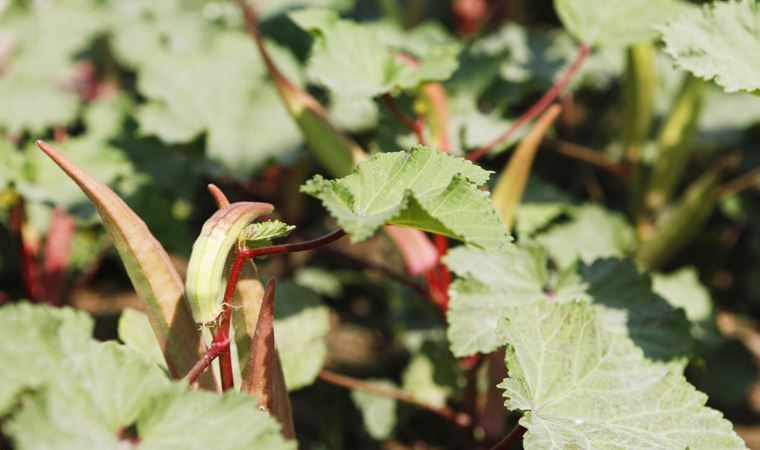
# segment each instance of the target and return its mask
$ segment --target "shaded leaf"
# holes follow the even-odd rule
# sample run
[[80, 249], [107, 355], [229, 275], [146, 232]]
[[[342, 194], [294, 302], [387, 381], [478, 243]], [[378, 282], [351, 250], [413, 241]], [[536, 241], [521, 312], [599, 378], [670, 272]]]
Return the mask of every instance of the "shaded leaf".
[[451, 285], [448, 315], [448, 336], [453, 353], [457, 356], [466, 356], [477, 352], [488, 353], [498, 348], [501, 342], [495, 332], [497, 322], [506, 308], [532, 304], [544, 300], [563, 303], [576, 299], [589, 299], [599, 311], [600, 320], [607, 331], [630, 337], [644, 352], [647, 357], [659, 360], [669, 361], [689, 355], [692, 347], [687, 321], [682, 312], [676, 310], [652, 291], [649, 277], [638, 271], [630, 261], [612, 259], [600, 260], [591, 265], [572, 266], [558, 274], [547, 270], [548, 256], [538, 248], [524, 248], [512, 246], [495, 250], [482, 250], [464, 246], [450, 250], [445, 259], [446, 264], [459, 278]]

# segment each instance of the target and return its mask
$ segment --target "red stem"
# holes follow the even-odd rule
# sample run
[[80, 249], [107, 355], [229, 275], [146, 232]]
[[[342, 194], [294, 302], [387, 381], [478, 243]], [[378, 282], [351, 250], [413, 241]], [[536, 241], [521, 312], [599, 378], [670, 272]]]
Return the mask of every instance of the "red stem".
[[471, 425], [472, 421], [468, 415], [454, 410], [450, 406], [439, 407], [431, 405], [420, 400], [408, 393], [400, 390], [389, 388], [340, 374], [327, 370], [322, 370], [318, 375], [320, 379], [326, 382], [347, 388], [364, 391], [374, 395], [390, 398], [395, 400], [414, 405], [432, 412], [462, 427], [467, 427]]
[[424, 119], [420, 117], [413, 119], [402, 112], [390, 94], [386, 93], [381, 96], [384, 103], [388, 108], [392, 114], [397, 120], [414, 133], [420, 145], [427, 145], [424, 136]]
[[541, 113], [559, 96], [576, 74], [591, 51], [591, 47], [583, 42], [579, 48], [577, 57], [558, 81], [527, 111], [523, 114], [501, 135], [491, 142], [473, 151], [466, 156], [467, 160], [477, 161], [499, 145], [504, 142], [523, 126]]
[[72, 246], [75, 230], [74, 218], [61, 208], [55, 208], [51, 220], [48, 235], [46, 239], [43, 266], [43, 275], [45, 296], [43, 301], [59, 306], [62, 302], [62, 290], [65, 279], [64, 275], [70, 263]]
[[242, 257], [249, 258], [284, 253], [306, 251], [315, 249], [329, 244], [345, 236], [345, 230], [338, 229], [324, 236], [308, 241], [295, 243], [275, 245], [271, 246], [245, 250], [241, 250], [239, 253]]
[[509, 434], [490, 449], [491, 450], [505, 450], [509, 449], [512, 445], [516, 444], [523, 436], [527, 430], [527, 429], [519, 425], [516, 425]]

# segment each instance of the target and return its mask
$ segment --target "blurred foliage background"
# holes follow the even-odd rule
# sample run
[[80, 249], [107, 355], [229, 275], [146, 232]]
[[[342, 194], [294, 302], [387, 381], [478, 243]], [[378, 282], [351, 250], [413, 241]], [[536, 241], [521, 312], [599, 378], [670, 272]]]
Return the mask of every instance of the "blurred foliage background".
[[[316, 203], [297, 191], [312, 174], [322, 171], [283, 104], [233, 2], [193, 0], [0, 0], [0, 301], [28, 300], [73, 305], [96, 315], [99, 338], [115, 338], [118, 319], [124, 307], [140, 307], [95, 212], [74, 184], [34, 147], [34, 139], [50, 139], [70, 158], [120, 194], [182, 266], [203, 221], [216, 209], [205, 185], [214, 181], [233, 199], [272, 202], [280, 218], [298, 226], [298, 236], [311, 237], [332, 225]], [[750, 444], [759, 435], [760, 393], [756, 364], [760, 355], [760, 193], [751, 171], [760, 165], [760, 98], [744, 93], [731, 94], [679, 71], [656, 43], [637, 48], [602, 47], [593, 51], [560, 100], [564, 109], [555, 130], [539, 152], [514, 229], [518, 239], [539, 241], [560, 267], [577, 258], [588, 262], [603, 256], [634, 254], [655, 270], [655, 290], [686, 310], [700, 349], [687, 370], [690, 380], [710, 395], [710, 404], [726, 412]], [[391, 46], [432, 60], [430, 71], [449, 73], [442, 82], [448, 101], [448, 137], [452, 153], [461, 155], [494, 139], [559, 78], [576, 56], [578, 44], [562, 29], [551, 1], [327, 0], [256, 0], [263, 34], [276, 62], [291, 81], [307, 90], [326, 107], [329, 120], [370, 152], [402, 150], [416, 142], [413, 134], [394, 119], [361, 69], [367, 50], [359, 32], [356, 42], [343, 42], [346, 51], [316, 57], [307, 17], [293, 12], [304, 6], [327, 7], [364, 24]], [[329, 307], [326, 364], [359, 377], [386, 380], [436, 405], [465, 399], [465, 384], [445, 341], [440, 314], [432, 304], [410, 300], [408, 283], [388, 282], [381, 270], [402, 268], [404, 263], [388, 239], [379, 236], [361, 245], [266, 261], [260, 271], [292, 280], [292, 290]], [[296, 427], [306, 448], [457, 448], [455, 432], [434, 415], [318, 382], [293, 394]], [[677, 204], [702, 175], [716, 172], [714, 201], [694, 200], [704, 207], [663, 236], [668, 249], [644, 250]], [[36, 285], [29, 261], [55, 252], [54, 245], [70, 246], [70, 255]], [[430, 110], [419, 88], [392, 90], [402, 109], [426, 115]], [[635, 195], [637, 166], [663, 181], [657, 198]], [[670, 146], [685, 156], [678, 174], [658, 169], [657, 150]], [[482, 164], [493, 170], [501, 170], [518, 135]], [[646, 97], [636, 84], [646, 63], [651, 76]], [[633, 161], [628, 151], [634, 140], [638, 150]], [[578, 156], [592, 152], [602, 164]], [[631, 130], [643, 119], [643, 131]]]

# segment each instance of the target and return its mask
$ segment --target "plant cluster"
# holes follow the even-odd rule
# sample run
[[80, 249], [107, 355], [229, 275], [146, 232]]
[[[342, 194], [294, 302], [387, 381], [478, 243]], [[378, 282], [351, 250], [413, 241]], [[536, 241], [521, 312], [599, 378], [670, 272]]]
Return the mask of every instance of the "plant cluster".
[[[30, 2], [0, 2], [0, 257], [0, 444], [19, 449], [225, 449], [360, 448], [401, 445], [452, 448], [727, 449], [748, 447], [717, 406], [737, 420], [757, 375], [748, 350], [736, 338], [755, 333], [749, 318], [757, 306], [760, 239], [757, 188], [760, 178], [751, 127], [760, 120], [760, 5], [752, 0], [733, 0], [698, 6], [683, 0], [556, 0], [535, 5], [519, 1], [455, 0], [443, 11], [436, 2], [261, 0], [65, 0]], [[125, 308], [104, 287], [120, 281], [122, 264], [137, 295]], [[94, 293], [96, 305], [86, 306], [82, 293]]]

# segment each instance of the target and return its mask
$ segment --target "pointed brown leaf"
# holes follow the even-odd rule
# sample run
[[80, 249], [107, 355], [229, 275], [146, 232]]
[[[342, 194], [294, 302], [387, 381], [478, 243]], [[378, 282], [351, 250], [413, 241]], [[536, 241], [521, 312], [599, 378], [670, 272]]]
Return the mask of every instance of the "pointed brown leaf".
[[274, 279], [270, 278], [262, 300], [256, 330], [252, 341], [242, 387], [242, 391], [251, 393], [257, 396], [259, 400], [259, 407], [265, 410], [279, 421], [282, 427], [283, 436], [292, 439], [295, 435], [288, 393], [285, 383], [282, 369], [275, 345], [274, 324], [274, 302], [276, 283]]
[[[184, 286], [167, 253], [151, 233], [145, 223], [127, 206], [125, 202], [108, 187], [95, 179], [45, 142], [37, 140], [37, 145], [79, 186], [96, 208], [119, 253], [137, 293], [145, 303], [148, 316], [172, 376], [178, 379], [183, 377], [200, 357], [201, 335], [193, 320], [184, 298]], [[213, 387], [211, 378], [207, 376], [200, 379], [202, 386]]]
[[514, 151], [507, 165], [500, 174], [492, 194], [492, 201], [507, 228], [511, 229], [514, 218], [528, 179], [536, 152], [547, 131], [558, 116], [561, 110], [560, 105], [553, 105], [540, 117], [535, 125]]

